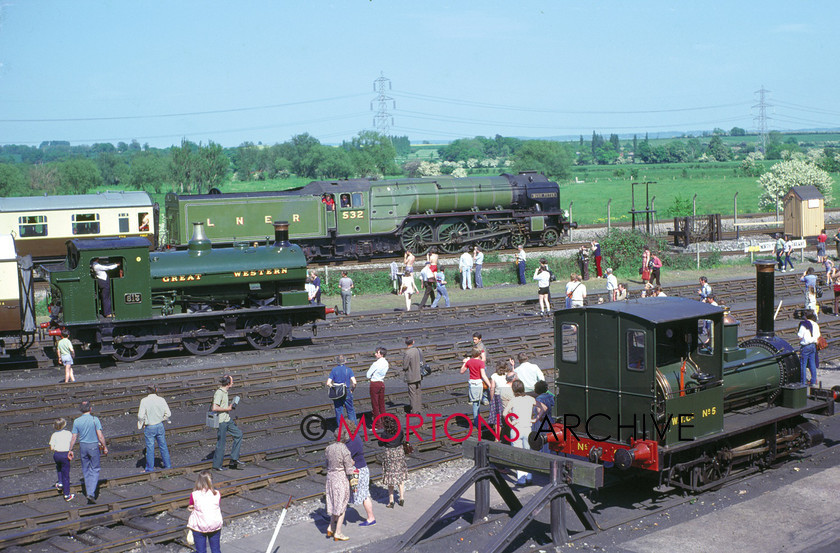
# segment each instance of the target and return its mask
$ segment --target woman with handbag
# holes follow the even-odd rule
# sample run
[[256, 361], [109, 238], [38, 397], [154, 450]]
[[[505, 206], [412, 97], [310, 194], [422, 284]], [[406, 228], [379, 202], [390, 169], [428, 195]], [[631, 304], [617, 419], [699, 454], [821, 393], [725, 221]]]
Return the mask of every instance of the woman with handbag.
[[327, 538], [333, 537], [335, 541], [345, 541], [350, 539], [341, 532], [346, 510], [350, 497], [351, 486], [348, 478], [356, 475], [357, 471], [350, 452], [346, 445], [350, 438], [350, 433], [339, 429], [336, 433], [336, 442], [327, 447], [325, 451], [327, 473], [325, 487], [326, 509], [331, 518], [327, 531]]
[[221, 494], [214, 489], [210, 472], [206, 470], [200, 473], [196, 481], [190, 500], [188, 508], [191, 512], [187, 525], [188, 529], [192, 531], [197, 553], [207, 553], [207, 544], [209, 540], [211, 553], [220, 553], [220, 532], [223, 524], [223, 520], [220, 505]]
[[405, 483], [408, 477], [404, 446], [407, 445], [395, 419], [389, 416], [384, 418], [384, 431], [378, 443], [384, 448], [381, 458], [383, 474], [382, 483], [387, 486], [389, 497], [387, 508], [394, 508], [394, 488], [398, 487], [399, 495], [398, 505], [404, 506], [405, 492]]

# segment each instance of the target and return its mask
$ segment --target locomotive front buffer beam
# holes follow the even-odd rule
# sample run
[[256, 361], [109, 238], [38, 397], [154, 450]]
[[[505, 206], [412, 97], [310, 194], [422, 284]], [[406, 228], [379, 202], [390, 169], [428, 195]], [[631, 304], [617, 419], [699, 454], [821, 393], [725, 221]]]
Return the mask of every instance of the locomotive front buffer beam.
[[[555, 544], [567, 543], [569, 536], [566, 520], [566, 504], [570, 505], [586, 531], [599, 531], [598, 526], [588, 506], [572, 485], [596, 489], [604, 485], [604, 466], [595, 463], [522, 449], [514, 448], [509, 445], [477, 440], [470, 438], [463, 443], [464, 456], [474, 459], [476, 465], [460, 478], [403, 534], [398, 543], [397, 551], [409, 551], [424, 537], [446, 512], [471, 486], [475, 485], [475, 504], [472, 522], [476, 525], [490, 513], [490, 483], [494, 486], [510, 510], [512, 517], [484, 549], [489, 553], [499, 553], [505, 550], [537, 516], [547, 504], [550, 508], [551, 538]], [[500, 472], [501, 466], [541, 473], [549, 475], [549, 482], [523, 506]]]

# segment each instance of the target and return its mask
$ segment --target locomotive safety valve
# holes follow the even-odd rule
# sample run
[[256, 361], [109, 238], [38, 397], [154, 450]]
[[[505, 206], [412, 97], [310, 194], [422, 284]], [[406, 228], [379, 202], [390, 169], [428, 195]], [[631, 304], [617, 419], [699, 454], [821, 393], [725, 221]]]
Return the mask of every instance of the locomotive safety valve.
[[615, 465], [622, 470], [628, 470], [632, 465], [642, 466], [654, 463], [655, 449], [647, 440], [633, 441], [633, 447], [629, 449], [619, 449], [615, 451], [614, 456]]

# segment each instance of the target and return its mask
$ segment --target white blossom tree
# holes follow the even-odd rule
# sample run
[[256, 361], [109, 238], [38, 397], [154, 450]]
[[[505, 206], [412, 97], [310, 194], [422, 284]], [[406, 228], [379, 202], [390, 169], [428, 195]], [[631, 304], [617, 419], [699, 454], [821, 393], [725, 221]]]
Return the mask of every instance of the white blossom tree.
[[825, 202], [830, 203], [833, 197], [832, 190], [833, 180], [827, 172], [808, 162], [797, 159], [783, 161], [774, 165], [758, 179], [758, 184], [762, 187], [763, 191], [759, 199], [759, 208], [768, 209], [774, 207], [777, 199], [781, 200], [793, 186], [801, 186], [812, 185], [818, 188], [825, 198]]

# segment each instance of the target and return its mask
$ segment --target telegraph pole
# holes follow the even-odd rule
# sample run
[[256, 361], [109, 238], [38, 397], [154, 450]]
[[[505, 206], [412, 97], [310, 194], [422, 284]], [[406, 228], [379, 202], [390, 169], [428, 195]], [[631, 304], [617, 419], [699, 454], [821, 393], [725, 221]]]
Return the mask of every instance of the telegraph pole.
[[765, 89], [762, 84], [762, 88], [754, 93], [759, 95], [759, 103], [751, 107], [758, 108], [758, 115], [753, 119], [756, 121], [757, 129], [759, 135], [760, 149], [763, 154], [766, 154], [767, 130], [767, 122], [768, 118], [766, 112], [767, 107], [772, 107], [767, 104], [765, 95], [771, 91]]
[[[371, 110], [376, 112], [373, 121], [374, 126], [379, 133], [384, 136], [388, 136], [391, 127], [394, 123], [393, 118], [388, 111], [388, 104], [391, 103], [391, 107], [395, 110], [395, 102], [392, 97], [387, 96], [386, 91], [391, 89], [391, 81], [381, 72], [379, 77], [373, 82], [374, 92], [378, 93], [376, 97], [371, 101]], [[376, 109], [373, 108], [376, 103]]]

